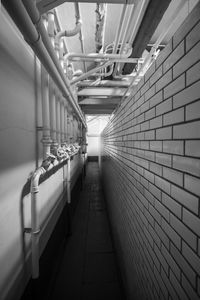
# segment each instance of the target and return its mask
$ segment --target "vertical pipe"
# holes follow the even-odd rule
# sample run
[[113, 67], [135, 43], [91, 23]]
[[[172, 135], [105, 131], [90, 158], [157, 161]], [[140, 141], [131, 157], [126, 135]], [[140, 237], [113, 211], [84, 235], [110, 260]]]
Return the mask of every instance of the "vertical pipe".
[[55, 97], [54, 84], [51, 78], [50, 79], [49, 91], [50, 103], [50, 120], [51, 130], [52, 146], [54, 150], [57, 146], [56, 126], [56, 101]]
[[41, 66], [41, 86], [42, 92], [41, 90], [42, 98], [42, 109], [43, 129], [43, 136], [42, 140], [43, 146], [43, 159], [47, 158], [50, 152], [50, 146], [52, 141], [50, 137], [50, 117], [49, 112], [50, 114], [49, 107], [49, 80], [48, 75], [46, 71], [42, 65]]
[[60, 117], [61, 125], [61, 144], [62, 146], [65, 142], [65, 119], [64, 121], [65, 115], [65, 108], [64, 103], [65, 99], [62, 97], [61, 96], [60, 109], [60, 113], [61, 119]]
[[61, 140], [61, 127], [60, 124], [61, 126], [60, 118], [61, 120], [60, 115], [60, 96], [57, 90], [56, 91], [56, 131], [57, 141], [60, 146]]
[[45, 169], [43, 167], [39, 167], [34, 173], [31, 179], [31, 237], [32, 263], [32, 278], [35, 279], [39, 277], [39, 232], [40, 232], [39, 215], [37, 209], [38, 200], [39, 186], [39, 177], [45, 173]]
[[65, 138], [65, 142], [68, 142], [68, 125], [67, 118], [68, 120], [67, 108], [65, 104], [64, 109], [64, 126]]
[[68, 159], [67, 164], [67, 203], [70, 204], [71, 202], [71, 163], [70, 159]]

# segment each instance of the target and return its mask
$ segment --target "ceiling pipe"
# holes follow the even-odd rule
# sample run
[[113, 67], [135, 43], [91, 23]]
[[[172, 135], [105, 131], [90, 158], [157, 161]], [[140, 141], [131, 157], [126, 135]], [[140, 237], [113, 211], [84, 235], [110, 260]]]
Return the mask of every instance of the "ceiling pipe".
[[118, 58], [109, 59], [107, 58], [98, 58], [88, 57], [84, 56], [86, 57], [81, 57], [73, 58], [72, 61], [82, 61], [99, 62], [105, 62], [109, 61], [113, 63], [115, 62], [124, 63], [143, 63], [144, 61], [144, 59], [142, 58], [120, 58], [118, 55]]
[[[111, 80], [104, 80], [97, 82], [95, 85], [95, 86], [100, 87], [126, 87], [128, 88], [130, 84], [130, 81], [126, 80], [128, 81], [124, 81], [120, 80], [122, 81], [117, 80], [119, 81]], [[80, 87], [89, 87], [94, 86], [94, 81], [88, 80], [87, 81], [83, 81], [78, 83], [77, 86]]]
[[122, 9], [120, 17], [120, 22], [119, 20], [118, 26], [117, 28], [114, 42], [113, 49], [112, 53], [115, 54], [117, 52], [119, 41], [121, 34], [122, 26], [123, 22], [126, 9], [127, 5], [128, 4], [124, 4]]
[[[139, 82], [140, 78], [144, 76], [144, 74], [142, 74], [145, 68], [148, 66], [148, 68], [150, 67], [152, 60], [156, 59], [157, 56], [155, 55], [158, 47], [163, 40], [164, 38], [171, 29], [172, 28], [176, 18], [178, 12], [174, 11], [168, 24], [166, 24], [165, 28], [168, 28], [164, 30], [163, 31], [158, 38], [155, 43], [152, 47], [150, 52], [146, 58], [140, 69], [138, 71], [136, 75], [132, 80], [129, 87], [123, 96], [121, 101], [123, 101], [125, 99], [126, 95], [131, 89], [136, 82], [136, 84]], [[180, 3], [179, 7], [178, 5], [179, 11], [182, 7], [182, 3]], [[130, 92], [130, 95], [128, 96], [129, 100], [132, 96], [132, 93], [134, 92]], [[147, 69], [146, 70], [147, 72]]]
[[77, 35], [79, 33], [80, 33], [81, 28], [82, 24], [82, 22], [83, 21], [79, 20], [74, 29], [70, 30], [64, 30], [57, 33], [55, 37], [56, 38], [56, 42], [60, 42], [58, 41], [63, 37], [71, 37]]
[[3, 3], [24, 36], [25, 39], [29, 44], [49, 73], [56, 84], [62, 91], [64, 95], [69, 101], [71, 105], [79, 117], [85, 127], [87, 127], [84, 115], [75, 100], [69, 85], [69, 83], [65, 75], [55, 52], [49, 38], [45, 28], [42, 21], [41, 17], [35, 5], [32, 1], [27, 0], [23, 0], [24, 6], [22, 5], [21, 1], [9, 0], [3, 0]]
[[[82, 32], [82, 26], [79, 33], [79, 38], [81, 46], [81, 49], [82, 53], [85, 53], [84, 44], [84, 38]], [[76, 2], [74, 3], [75, 13], [76, 20], [81, 19], [81, 17], [79, 8], [79, 4], [80, 3]], [[86, 63], [84, 62], [83, 61], [84, 72], [86, 73], [87, 71]]]
[[74, 78], [71, 82], [71, 84], [74, 84], [89, 77], [90, 76], [91, 76], [95, 73], [99, 71], [112, 64], [112, 63], [114, 63], [109, 61], [91, 70], [75, 79]]
[[[121, 45], [119, 50], [119, 54], [122, 54], [124, 50], [125, 46], [128, 41], [128, 38], [129, 28], [133, 27], [132, 26], [132, 22], [133, 24], [134, 20], [133, 16], [135, 12], [135, 7], [136, 6], [132, 5], [130, 14], [129, 14], [127, 22], [125, 28], [123, 35], [122, 42], [121, 40]], [[118, 62], [115, 66], [113, 73], [113, 76], [115, 76], [117, 72], [119, 66]], [[120, 73], [120, 70], [119, 71]]]

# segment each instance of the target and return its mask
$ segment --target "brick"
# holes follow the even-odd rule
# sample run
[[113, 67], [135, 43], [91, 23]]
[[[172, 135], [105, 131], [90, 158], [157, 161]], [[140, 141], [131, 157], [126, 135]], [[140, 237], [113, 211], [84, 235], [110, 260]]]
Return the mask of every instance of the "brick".
[[155, 60], [145, 74], [145, 82], [154, 74], [156, 69], [155, 68]]
[[187, 228], [181, 221], [171, 214], [170, 215], [170, 224], [173, 228], [184, 240], [187, 243], [195, 250], [196, 250], [197, 242], [197, 238], [192, 232], [192, 231]]
[[145, 96], [145, 101], [147, 101], [149, 99], [154, 95], [156, 90], [155, 85], [153, 85], [150, 89], [146, 91]]
[[186, 107], [186, 120], [192, 120], [200, 118], [200, 101], [193, 103], [187, 106]]
[[153, 119], [150, 120], [150, 129], [153, 129], [158, 128], [162, 126], [162, 116], [158, 116], [160, 117], [157, 117]]
[[160, 141], [150, 141], [150, 150], [157, 151], [157, 152], [160, 151], [161, 153], [162, 149], [162, 142]]
[[188, 298], [194, 300], [199, 300], [199, 296], [196, 292], [191, 286], [187, 278], [183, 275], [182, 278], [182, 286], [183, 286], [185, 290], [188, 295]]
[[[137, 117], [137, 124], [143, 122], [144, 122], [144, 114], [145, 113], [141, 114]], [[137, 125], [136, 124], [136, 126], [137, 126]]]
[[161, 269], [161, 276], [166, 286], [168, 291], [168, 296], [169, 294], [168, 298], [169, 300], [176, 299], [177, 299], [177, 295], [172, 284], [169, 279], [165, 272], [164, 273], [163, 269]]
[[150, 163], [150, 171], [160, 176], [162, 175], [162, 166], [159, 165], [155, 163], [151, 162]]
[[192, 30], [187, 36], [186, 39], [186, 51], [189, 51], [200, 39], [199, 35], [200, 29], [200, 21]]
[[170, 168], [163, 167], [163, 177], [172, 182], [180, 186], [183, 186], [183, 174], [180, 172], [174, 170]]
[[170, 183], [164, 179], [160, 178], [162, 177], [155, 176], [155, 185], [160, 189], [165, 192], [169, 194], [170, 194]]
[[194, 101], [199, 99], [200, 97], [200, 81], [199, 81], [195, 83], [179, 93], [173, 97], [173, 107], [176, 108], [177, 108], [190, 103]]
[[200, 237], [200, 218], [189, 212], [188, 210], [184, 209], [183, 210], [183, 222]]
[[170, 251], [171, 254], [174, 259], [181, 269], [184, 274], [188, 277], [192, 285], [195, 286], [196, 282], [196, 275], [192, 268], [191, 267], [186, 260], [178, 250], [173, 244], [171, 244]]
[[195, 121], [197, 122], [193, 122], [180, 125], [177, 125], [173, 127], [173, 138], [176, 139], [196, 139], [194, 138], [200, 139], [200, 121]]
[[191, 84], [200, 79], [200, 62], [198, 62], [198, 63], [191, 67], [186, 73], [186, 86], [190, 85]]
[[170, 98], [160, 104], [156, 106], [156, 116], [160, 115], [172, 110], [172, 98]]
[[178, 201], [178, 202], [186, 207], [193, 212], [197, 214], [198, 214], [198, 198], [192, 195], [184, 190], [173, 185], [171, 187], [171, 196]]
[[161, 200], [161, 191], [154, 185], [150, 183], [149, 186], [149, 190], [157, 199]]
[[179, 204], [173, 199], [166, 194], [164, 193], [162, 193], [162, 203], [173, 213], [178, 217], [181, 218], [181, 205]]
[[147, 141], [141, 141], [140, 148], [143, 149], [149, 149], [149, 142]]
[[200, 179], [195, 177], [191, 176], [185, 174], [185, 179], [184, 177], [185, 183], [185, 188], [195, 194], [199, 196], [200, 196]]
[[164, 115], [163, 118], [163, 124], [165, 125], [169, 125], [183, 122], [184, 120], [184, 108], [179, 108], [181, 109], [178, 109]]
[[168, 273], [168, 268], [169, 268], [168, 264], [163, 255], [163, 252], [162, 254], [160, 250], [155, 244], [154, 246], [154, 251], [156, 254], [156, 255], [158, 258], [162, 266], [166, 273]]
[[151, 119], [155, 117], [155, 108], [153, 108], [151, 109], [145, 113], [145, 120], [147, 120]]
[[173, 66], [173, 77], [175, 78], [177, 77], [188, 69], [200, 59], [200, 42], [190, 50], [178, 63]]
[[150, 104], [148, 100], [146, 103], [145, 101], [145, 103], [141, 105], [140, 110], [141, 108], [141, 113], [142, 113], [148, 110], [150, 106]]
[[200, 267], [199, 258], [189, 246], [183, 241], [182, 246], [182, 251], [183, 255], [189, 263], [197, 273], [198, 274], [200, 274]]
[[162, 66], [160, 66], [159, 69], [157, 69], [151, 77], [149, 81], [150, 81], [150, 86], [151, 86], [161, 77], [163, 73], [162, 68]]
[[158, 68], [161, 63], [169, 56], [172, 51], [172, 40], [170, 40], [166, 46], [160, 53], [156, 60], [156, 68]]
[[169, 84], [172, 80], [172, 69], [170, 70], [156, 82], [156, 92], [157, 92], [162, 89]]
[[162, 91], [161, 91], [157, 93], [149, 100], [150, 108], [155, 106], [161, 102], [162, 102], [163, 98], [163, 96]]
[[180, 269], [178, 265], [177, 266], [176, 262], [170, 254], [169, 252], [163, 244], [161, 247], [162, 256], [163, 255], [168, 264], [170, 268], [174, 273], [179, 280], [180, 280]]
[[171, 155], [159, 153], [156, 153], [156, 161], [157, 163], [171, 167]]
[[149, 91], [150, 84], [148, 80], [143, 86], [140, 91], [141, 93], [142, 96], [148, 89]]
[[169, 277], [171, 282], [172, 282], [176, 292], [179, 297], [179, 299], [184, 300], [189, 300], [187, 295], [183, 289], [179, 281], [180, 281], [180, 279], [179, 277], [177, 281], [177, 276], [174, 276], [173, 272], [170, 269], [170, 275]]
[[172, 154], [176, 154], [183, 155], [184, 153], [184, 146], [183, 141], [163, 141], [163, 152], [169, 153]]
[[169, 251], [169, 239], [167, 235], [166, 234], [159, 225], [155, 222], [155, 230], [160, 238], [162, 242]]
[[170, 239], [179, 250], [181, 249], [181, 239], [180, 237], [170, 225], [163, 219], [162, 220], [162, 228], [168, 236]]
[[172, 127], [170, 126], [171, 127], [166, 127], [158, 129], [156, 129], [156, 140], [165, 140], [172, 139]]
[[155, 138], [155, 130], [149, 130], [151, 131], [146, 131], [145, 134], [145, 140], [154, 140]]
[[160, 215], [166, 219], [166, 221], [170, 222], [169, 221], [169, 212], [167, 208], [166, 210], [166, 207], [162, 205], [163, 204], [159, 201], [155, 199], [155, 206], [156, 210], [160, 213]]
[[145, 159], [153, 161], [155, 161], [155, 152], [149, 151], [145, 151]]
[[145, 196], [148, 200], [151, 205], [154, 206], [155, 198], [149, 191], [145, 189], [144, 194]]
[[140, 90], [141, 88], [144, 84], [144, 77], [142, 77], [139, 82], [137, 86], [137, 90]]
[[185, 144], [185, 154], [189, 156], [200, 157], [200, 141], [196, 140], [192, 141], [186, 141]]
[[192, 175], [200, 176], [200, 160], [198, 159], [178, 156], [173, 156], [173, 168], [189, 173], [194, 174]]
[[199, 2], [193, 11], [192, 11], [184, 21], [183, 23], [176, 32], [173, 37], [173, 47], [175, 48], [183, 39], [190, 31], [193, 26], [199, 21], [200, 17], [199, 6], [200, 8], [200, 4]]
[[159, 224], [161, 224], [161, 215], [156, 211], [158, 210], [154, 210], [156, 209], [150, 204], [149, 205], [149, 212], [152, 216], [157, 222]]
[[170, 55], [165, 61], [163, 64], [163, 71], [164, 73], [172, 67], [184, 54], [184, 40]]
[[164, 99], [166, 99], [177, 93], [185, 88], [185, 76], [184, 74], [182, 75], [175, 80], [166, 87], [164, 89]]

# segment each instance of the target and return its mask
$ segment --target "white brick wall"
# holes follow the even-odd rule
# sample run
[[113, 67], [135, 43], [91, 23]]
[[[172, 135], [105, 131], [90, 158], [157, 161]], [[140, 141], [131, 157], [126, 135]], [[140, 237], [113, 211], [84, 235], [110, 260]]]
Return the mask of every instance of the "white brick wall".
[[152, 300], [158, 299], [173, 300], [179, 299], [192, 300], [200, 299], [200, 208], [199, 204], [200, 190], [200, 33], [200, 2], [191, 13], [142, 79], [135, 89], [133, 98], [122, 103], [105, 129], [102, 138], [104, 146], [102, 162], [102, 171], [105, 189], [114, 237], [128, 299], [141, 300], [145, 299]]

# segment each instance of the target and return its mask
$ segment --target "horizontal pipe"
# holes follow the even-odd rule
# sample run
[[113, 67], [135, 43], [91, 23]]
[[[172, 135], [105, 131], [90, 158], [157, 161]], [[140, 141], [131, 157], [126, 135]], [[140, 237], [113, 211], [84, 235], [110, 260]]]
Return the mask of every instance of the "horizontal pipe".
[[145, 60], [141, 58], [119, 58], [121, 57], [115, 58], [110, 58], [112, 59], [106, 58], [84, 57], [75, 57], [70, 60], [72, 61], [82, 61], [99, 62], [105, 62], [110, 60], [113, 63], [117, 62], [120, 63], [141, 63]]
[[91, 70], [75, 79], [71, 81], [71, 84], [74, 84], [89, 77], [90, 76], [91, 76], [98, 71], [99, 71], [112, 64], [113, 63], [109, 61]]
[[79, 53], [75, 53], [65, 54], [65, 58], [68, 60], [73, 60], [75, 58], [81, 59], [81, 58], [85, 59], [87, 58], [91, 58], [96, 59], [94, 58], [107, 59], [123, 59], [127, 58], [131, 55], [132, 49], [131, 47], [126, 54], [119, 54], [97, 53], [83, 54]]

